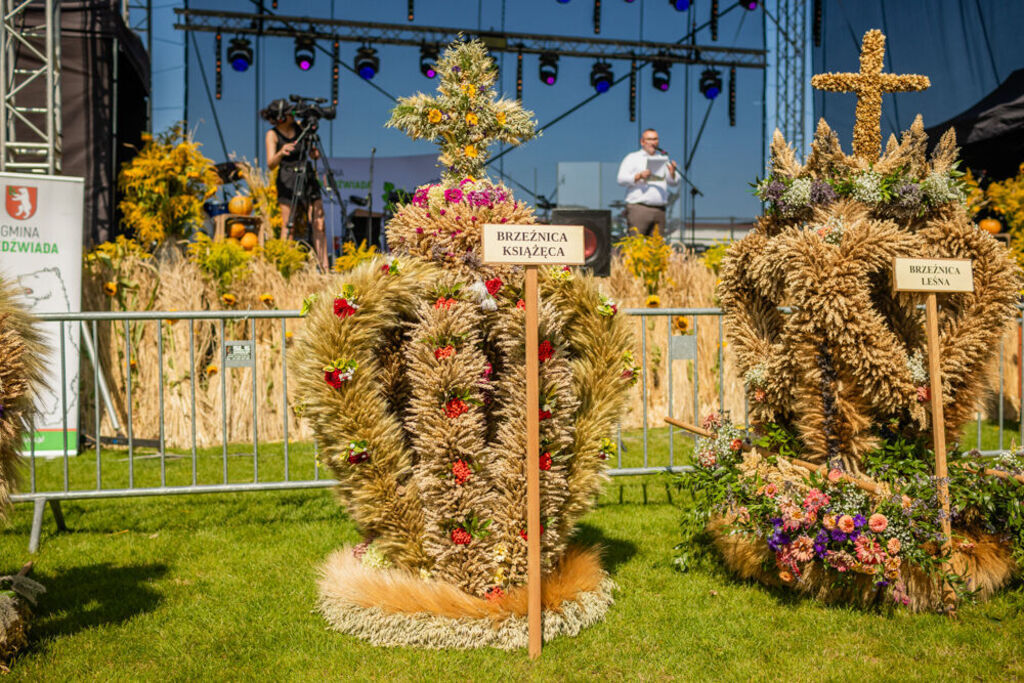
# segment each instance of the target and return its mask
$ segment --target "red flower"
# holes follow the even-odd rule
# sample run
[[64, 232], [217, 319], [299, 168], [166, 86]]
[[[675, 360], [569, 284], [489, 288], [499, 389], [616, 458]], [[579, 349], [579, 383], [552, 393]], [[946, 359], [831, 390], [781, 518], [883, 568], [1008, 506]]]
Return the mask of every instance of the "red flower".
[[367, 452], [363, 451], [358, 453], [350, 453], [347, 459], [349, 463], [354, 464], [358, 464], [363, 462], [369, 459], [369, 456]]
[[457, 300], [454, 298], [448, 298], [442, 297], [437, 299], [434, 305], [435, 309], [440, 309], [449, 310], [453, 304], [457, 303]]
[[730, 450], [737, 451], [741, 450], [743, 444], [741, 439], [735, 437], [730, 444]]
[[525, 309], [525, 302], [522, 298], [517, 301], [516, 307], [519, 309]]
[[626, 369], [622, 370], [621, 377], [624, 379], [632, 379], [634, 375], [633, 369]]
[[486, 591], [486, 598], [488, 601], [495, 602], [502, 600], [505, 596], [503, 589], [499, 586], [494, 586]]
[[755, 389], [754, 396], [754, 400], [759, 403], [764, 402], [766, 398], [766, 393], [764, 389], [759, 388]]
[[454, 398], [447, 402], [445, 406], [445, 413], [448, 418], [454, 419], [469, 411], [469, 406], [460, 398]]
[[390, 265], [388, 264], [383, 264], [380, 269], [382, 273], [386, 274], [389, 273], [390, 269]]
[[334, 313], [337, 317], [342, 318], [350, 317], [356, 313], [356, 309], [354, 305], [345, 298], [341, 297], [336, 297], [334, 300]]
[[324, 371], [324, 379], [333, 389], [340, 389], [344, 382], [344, 380], [340, 377], [343, 371], [339, 369]]
[[455, 355], [455, 350], [453, 346], [449, 344], [443, 347], [437, 348], [434, 352], [435, 358], [439, 360], [451, 357], [451, 356]]
[[545, 410], [542, 408], [539, 412], [539, 420], [543, 421], [544, 420], [551, 418], [552, 414], [550, 410]]
[[544, 340], [539, 344], [538, 351], [539, 361], [542, 363], [549, 359], [553, 356], [553, 351], [552, 346], [549, 340]]
[[471, 534], [461, 527], [456, 527], [451, 532], [451, 539], [454, 544], [459, 545], [469, 545], [472, 540]]
[[917, 389], [917, 402], [922, 403], [928, 402], [931, 398], [930, 388], [927, 386], [918, 386]]
[[552, 464], [552, 455], [548, 452], [544, 452], [540, 457], [539, 466], [540, 470], [545, 471], [550, 471]]
[[[524, 540], [528, 540], [527, 531], [525, 528], [520, 531], [520, 535]], [[540, 534], [543, 535], [545, 531], [545, 529], [544, 524], [540, 525]]]
[[492, 363], [488, 362], [485, 365], [484, 371], [482, 373], [481, 378], [488, 381], [493, 371]]
[[460, 485], [464, 483], [472, 476], [472, 470], [464, 461], [460, 459], [453, 464], [452, 470], [457, 484]]
[[485, 284], [487, 291], [491, 296], [495, 296], [499, 292], [503, 285], [502, 279], [496, 277], [492, 279], [485, 282]]

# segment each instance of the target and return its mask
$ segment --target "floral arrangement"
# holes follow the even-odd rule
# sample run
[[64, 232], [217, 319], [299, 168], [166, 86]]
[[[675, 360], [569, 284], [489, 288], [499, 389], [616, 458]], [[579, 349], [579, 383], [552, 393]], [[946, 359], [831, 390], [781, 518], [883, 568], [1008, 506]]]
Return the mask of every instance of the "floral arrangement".
[[962, 179], [964, 174], [954, 164], [947, 169], [916, 176], [909, 172], [909, 166], [903, 165], [883, 174], [873, 168], [861, 169], [845, 168], [836, 170], [833, 176], [815, 177], [810, 175], [793, 177], [776, 169], [755, 185], [754, 194], [765, 203], [770, 213], [786, 217], [809, 216], [812, 209], [826, 207], [840, 199], [851, 199], [867, 205], [877, 212], [922, 215], [928, 211], [947, 204], [963, 202], [967, 195], [967, 188]]
[[[694, 495], [694, 507], [688, 512], [684, 526], [691, 541], [703, 534], [710, 520], [718, 518], [720, 533], [754, 540], [772, 560], [774, 578], [785, 585], [812, 590], [805, 577], [824, 570], [828, 579], [816, 578], [815, 583], [870, 581], [872, 598], [883, 597], [900, 606], [912, 604], [907, 584], [917, 571], [931, 577], [937, 585], [946, 582], [956, 586], [961, 597], [971, 597], [975, 580], [964, 572], [944, 572], [942, 509], [936, 494], [936, 479], [930, 475], [932, 455], [922, 440], [910, 441], [900, 434], [897, 423], [880, 428], [880, 446], [866, 456], [866, 475], [883, 486], [878, 493], [869, 493], [853, 478], [837, 468], [822, 474], [792, 466], [791, 459], [803, 455], [799, 439], [779, 424], [767, 424], [751, 437], [714, 413], [702, 424], [713, 436], [697, 438], [693, 471], [682, 476], [683, 485]], [[1006, 453], [986, 465], [991, 474], [985, 475], [977, 452], [962, 453], [954, 450], [950, 458], [951, 521], [954, 527], [953, 551], [970, 554], [978, 537], [994, 536], [1012, 544], [1014, 562], [1024, 562], [1024, 518], [1020, 510], [1020, 483], [1012, 477], [1024, 474], [1024, 456]], [[683, 569], [693, 560], [691, 543], [683, 543], [677, 563]]]
[[118, 176], [118, 187], [124, 196], [118, 206], [123, 215], [122, 224], [133, 231], [143, 245], [158, 244], [169, 238], [187, 238], [203, 221], [203, 203], [213, 196], [220, 184], [213, 162], [200, 152], [200, 144], [194, 141], [183, 124], [179, 123], [167, 131], [154, 137], [150, 134], [143, 134], [144, 146], [134, 158], [123, 166]]

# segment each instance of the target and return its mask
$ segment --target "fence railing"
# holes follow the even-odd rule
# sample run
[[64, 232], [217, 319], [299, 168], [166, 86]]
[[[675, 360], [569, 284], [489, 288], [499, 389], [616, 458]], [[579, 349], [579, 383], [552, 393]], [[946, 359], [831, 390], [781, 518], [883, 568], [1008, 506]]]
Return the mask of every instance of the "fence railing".
[[[61, 500], [318, 488], [332, 486], [335, 481], [321, 471], [312, 435], [297, 416], [289, 396], [288, 348], [293, 329], [302, 324], [298, 311], [83, 312], [40, 315], [41, 320], [57, 324], [63, 349], [66, 328], [80, 324], [82, 347], [77, 397], [68, 396], [66, 374], [74, 369], [61, 362], [60, 402], [63, 412], [63, 451], [57, 458], [44, 458], [36, 454], [35, 439], [29, 439], [27, 487], [12, 500], [35, 504], [29, 550], [38, 549], [45, 508], [49, 502], [59, 529], [64, 527]], [[685, 471], [693, 437], [662, 422], [666, 415], [699, 421], [705, 412], [716, 409], [747, 425], [748, 406], [740, 372], [727, 348], [721, 309], [712, 308], [624, 309], [635, 323], [641, 374], [629, 412], [617, 431], [618, 454], [608, 474], [616, 476]], [[1020, 355], [1024, 318], [1019, 317], [1009, 335], [1013, 363], [1007, 363], [1006, 340], [1000, 345], [998, 385], [991, 387], [995, 405], [988, 415], [999, 423], [996, 448], [984, 448], [982, 412], [978, 412], [975, 444], [988, 454], [1005, 448], [1005, 419], [1010, 409], [1017, 414], [1016, 444], [1024, 443], [1024, 418], [1020, 390], [1024, 377]], [[68, 424], [77, 398], [84, 402], [77, 410], [79, 431], [92, 444], [87, 449], [70, 447]], [[1007, 392], [1006, 368], [1012, 368], [1016, 375]]]

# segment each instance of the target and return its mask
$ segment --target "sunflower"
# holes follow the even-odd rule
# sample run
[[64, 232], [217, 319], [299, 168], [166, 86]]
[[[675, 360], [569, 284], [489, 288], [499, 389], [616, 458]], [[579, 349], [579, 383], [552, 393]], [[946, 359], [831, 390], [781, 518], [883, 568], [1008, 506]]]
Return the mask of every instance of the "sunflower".
[[474, 145], [470, 144], [465, 146], [464, 151], [465, 155], [470, 158], [477, 158], [478, 152]]
[[226, 293], [222, 295], [221, 299], [224, 305], [229, 306], [233, 306], [236, 304], [237, 300], [236, 296], [230, 293]]
[[275, 301], [273, 295], [267, 293], [263, 293], [265, 294], [261, 294], [259, 298], [262, 303], [268, 306], [273, 306]]
[[218, 373], [218, 366], [211, 364], [206, 367], [206, 373], [208, 376], [212, 376]]
[[651, 308], [658, 308], [660, 305], [660, 297], [656, 294], [650, 294], [646, 299], [645, 303], [646, 307]]
[[115, 296], [117, 294], [118, 286], [116, 282], [112, 281], [108, 281], [103, 285], [103, 289], [104, 293], [111, 297]]
[[468, 112], [465, 117], [466, 123], [471, 126], [475, 126], [479, 123], [479, 119], [477, 115], [472, 112]]

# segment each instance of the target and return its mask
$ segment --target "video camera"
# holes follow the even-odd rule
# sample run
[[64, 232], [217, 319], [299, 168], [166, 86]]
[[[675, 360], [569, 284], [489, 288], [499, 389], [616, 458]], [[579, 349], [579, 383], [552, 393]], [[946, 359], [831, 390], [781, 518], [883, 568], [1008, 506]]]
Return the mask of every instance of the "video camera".
[[336, 117], [337, 112], [336, 107], [332, 106], [328, 107], [322, 106], [327, 102], [327, 98], [308, 98], [293, 94], [290, 94], [289, 99], [293, 104], [289, 112], [296, 118], [306, 120], [317, 120], [321, 119], [332, 120]]

